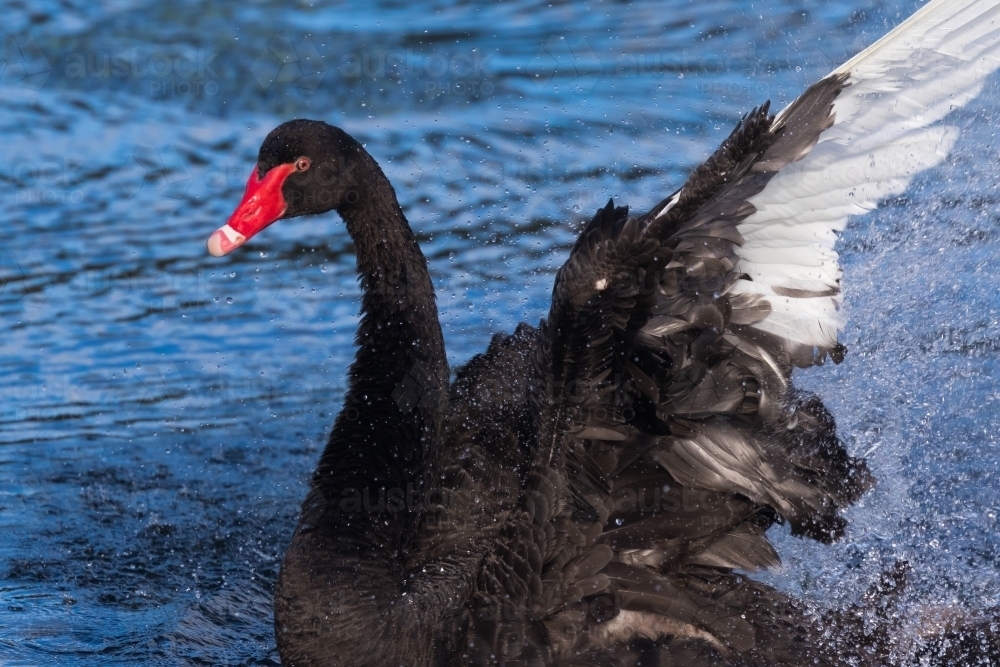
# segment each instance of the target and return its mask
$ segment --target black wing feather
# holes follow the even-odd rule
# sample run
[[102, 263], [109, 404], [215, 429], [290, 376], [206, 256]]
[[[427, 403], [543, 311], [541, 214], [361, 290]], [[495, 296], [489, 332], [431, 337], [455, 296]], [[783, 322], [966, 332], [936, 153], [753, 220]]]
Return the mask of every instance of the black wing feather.
[[[809, 90], [777, 124], [766, 105], [747, 115], [714, 155], [693, 173], [683, 188], [642, 217], [610, 202], [586, 226], [557, 276], [549, 317], [540, 324], [531, 354], [532, 377], [526, 398], [525, 471], [520, 498], [496, 537], [496, 548], [483, 557], [478, 576], [481, 610], [472, 643], [484, 647], [479, 659], [505, 651], [506, 664], [552, 663], [574, 654], [567, 664], [602, 664], [607, 646], [618, 646], [624, 655], [657, 655], [659, 662], [694, 651], [749, 665], [766, 656], [768, 664], [828, 664], [815, 623], [798, 603], [733, 573], [732, 569], [755, 570], [779, 562], [764, 533], [775, 520], [789, 520], [796, 532], [826, 541], [844, 532], [839, 512], [872, 484], [863, 462], [850, 458], [836, 436], [833, 420], [817, 398], [797, 393], [789, 382], [792, 366], [821, 361], [830, 350], [808, 350], [751, 327], [770, 311], [765, 300], [726, 292], [738, 277], [739, 223], [756, 210], [748, 200], [761, 191], [777, 170], [805, 154], [831, 121], [830, 106], [844, 81], [827, 80]], [[526, 652], [516, 644], [540, 633], [546, 637], [545, 647]], [[517, 639], [498, 646], [498, 636]]]
[[748, 114], [713, 156], [693, 173], [683, 188], [645, 215], [636, 217], [609, 201], [585, 227], [556, 278], [550, 312], [537, 329], [522, 328], [512, 338], [497, 337], [486, 355], [474, 359], [460, 374], [452, 394], [452, 422], [442, 478], [458, 500], [429, 511], [413, 563], [439, 562], [442, 570], [467, 582], [469, 596], [458, 595], [453, 625], [441, 635], [458, 664], [564, 665], [679, 664], [787, 665], [838, 664], [825, 647], [817, 620], [800, 604], [733, 571], [752, 571], [779, 563], [765, 530], [776, 521], [790, 521], [795, 532], [828, 542], [844, 532], [840, 512], [872, 484], [863, 462], [848, 456], [821, 401], [791, 387], [792, 367], [820, 362], [835, 350], [808, 349], [752, 327], [771, 311], [765, 298], [728, 292], [739, 278], [740, 223], [756, 210], [749, 201], [779, 169], [804, 155], [832, 120], [831, 105], [844, 81], [833, 77], [813, 87], [776, 121], [766, 105]]

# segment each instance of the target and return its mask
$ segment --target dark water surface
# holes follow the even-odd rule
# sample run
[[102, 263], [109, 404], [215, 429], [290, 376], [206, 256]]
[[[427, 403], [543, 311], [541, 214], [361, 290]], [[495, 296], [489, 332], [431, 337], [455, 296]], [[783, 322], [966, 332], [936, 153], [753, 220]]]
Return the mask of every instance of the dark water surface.
[[[283, 120], [302, 115], [339, 124], [364, 142], [389, 175], [431, 262], [451, 360], [457, 365], [484, 348], [490, 335], [544, 315], [553, 276], [583, 220], [611, 196], [642, 210], [669, 192], [725, 137], [741, 114], [770, 97], [778, 107], [917, 8], [915, 0], [706, 1], [551, 3], [526, 0], [481, 6], [453, 0], [426, 3], [188, 2], [0, 2], [3, 64], [0, 91], [0, 665], [197, 664], [276, 664], [269, 595], [307, 480], [341, 400], [358, 305], [351, 244], [337, 215], [282, 221], [224, 260], [208, 257], [203, 243], [237, 203], [263, 134]], [[868, 453], [881, 485], [848, 514], [853, 526], [842, 544], [825, 548], [774, 532], [786, 566], [765, 578], [787, 590], [836, 605], [855, 599], [883, 568], [904, 557], [915, 566], [910, 602], [980, 607], [1000, 603], [998, 406], [1000, 402], [1000, 223], [995, 182], [1000, 92], [994, 79], [979, 100], [951, 117], [965, 132], [952, 157], [878, 212], [854, 220], [841, 240], [848, 314], [846, 362], [800, 374], [797, 381], [825, 397], [853, 453]]]

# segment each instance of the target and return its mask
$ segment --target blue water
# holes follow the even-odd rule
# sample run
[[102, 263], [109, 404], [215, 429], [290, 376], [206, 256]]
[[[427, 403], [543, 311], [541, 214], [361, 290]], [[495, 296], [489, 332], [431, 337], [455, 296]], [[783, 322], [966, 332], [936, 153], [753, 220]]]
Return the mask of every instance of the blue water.
[[[544, 315], [554, 273], [584, 219], [610, 197], [643, 210], [673, 189], [750, 108], [770, 98], [778, 107], [917, 8], [915, 0], [704, 1], [552, 3], [529, 0], [482, 6], [455, 0], [415, 3], [181, 2], [36, 0], [0, 3], [3, 61], [0, 86], [0, 665], [274, 665], [270, 593], [308, 479], [342, 395], [358, 306], [351, 243], [336, 215], [281, 222], [224, 260], [208, 257], [203, 243], [236, 204], [264, 134], [295, 115], [326, 119], [359, 137], [388, 172], [430, 261], [453, 365], [483, 349], [490, 335]], [[904, 196], [853, 222], [841, 240], [850, 352], [844, 364], [800, 373], [797, 381], [825, 397], [852, 452], [868, 455], [881, 485], [847, 514], [852, 526], [842, 544], [827, 548], [773, 530], [786, 566], [764, 578], [785, 590], [835, 606], [856, 598], [883, 568], [902, 558], [915, 567], [907, 609], [939, 604], [976, 608], [1000, 603], [1000, 448], [1000, 295], [997, 288], [1000, 230], [995, 179], [1000, 92], [994, 79], [977, 102], [952, 117], [964, 136], [946, 164], [919, 178]]]

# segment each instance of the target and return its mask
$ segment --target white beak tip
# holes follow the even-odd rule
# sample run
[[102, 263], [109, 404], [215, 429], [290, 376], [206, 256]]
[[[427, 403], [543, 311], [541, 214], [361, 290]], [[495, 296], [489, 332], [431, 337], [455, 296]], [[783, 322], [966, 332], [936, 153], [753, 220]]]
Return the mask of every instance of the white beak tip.
[[246, 241], [246, 237], [233, 229], [227, 224], [212, 233], [207, 242], [207, 247], [209, 252], [212, 256], [219, 257], [224, 256], [236, 248], [240, 247]]

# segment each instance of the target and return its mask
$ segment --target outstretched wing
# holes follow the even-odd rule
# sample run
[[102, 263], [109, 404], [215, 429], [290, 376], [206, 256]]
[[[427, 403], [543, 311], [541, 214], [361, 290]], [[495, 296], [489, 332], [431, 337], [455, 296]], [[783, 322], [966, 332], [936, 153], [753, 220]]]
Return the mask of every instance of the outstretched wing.
[[539, 328], [532, 358], [528, 460], [521, 496], [479, 570], [477, 608], [468, 627], [473, 663], [501, 654], [525, 664], [576, 654], [579, 664], [619, 663], [602, 652], [614, 645], [622, 656], [652, 639], [682, 655], [692, 641], [710, 657], [690, 658], [693, 665], [740, 655], [774, 664], [829, 664], [837, 659], [825, 651], [808, 616], [791, 601], [730, 572], [769, 566], [778, 560], [763, 531], [780, 517], [798, 533], [828, 542], [844, 532], [840, 509], [852, 503], [873, 483], [863, 462], [848, 457], [820, 400], [792, 389], [791, 368], [840, 359], [840, 273], [834, 242], [850, 215], [873, 209], [881, 198], [902, 192], [914, 175], [945, 158], [958, 131], [937, 124], [950, 110], [971, 100], [1000, 63], [1000, 6], [993, 0], [934, 0], [896, 31], [815, 85], [775, 117], [766, 106], [747, 115], [721, 148], [676, 192], [640, 218], [610, 204], [589, 223], [557, 276], [549, 318]]
[[[843, 229], [850, 215], [866, 213], [887, 197], [902, 193], [916, 174], [944, 160], [958, 138], [958, 128], [937, 124], [952, 110], [963, 106], [979, 94], [987, 76], [1000, 67], [1000, 4], [992, 0], [934, 0], [874, 45], [840, 67], [817, 85], [831, 87], [843, 82], [832, 101], [831, 125], [814, 138], [815, 145], [800, 143], [803, 152], [775, 151], [771, 162], [758, 167], [776, 173], [765, 189], [747, 201], [755, 211], [738, 226], [743, 241], [738, 249], [739, 269], [746, 277], [732, 286], [730, 293], [764, 297], [772, 310], [755, 328], [806, 346], [832, 348], [842, 323], [839, 316], [841, 272], [834, 247], [837, 233]], [[801, 104], [808, 93], [777, 115], [775, 126], [787, 125], [790, 134], [796, 134], [796, 119], [815, 119], [817, 114], [804, 113]]]

